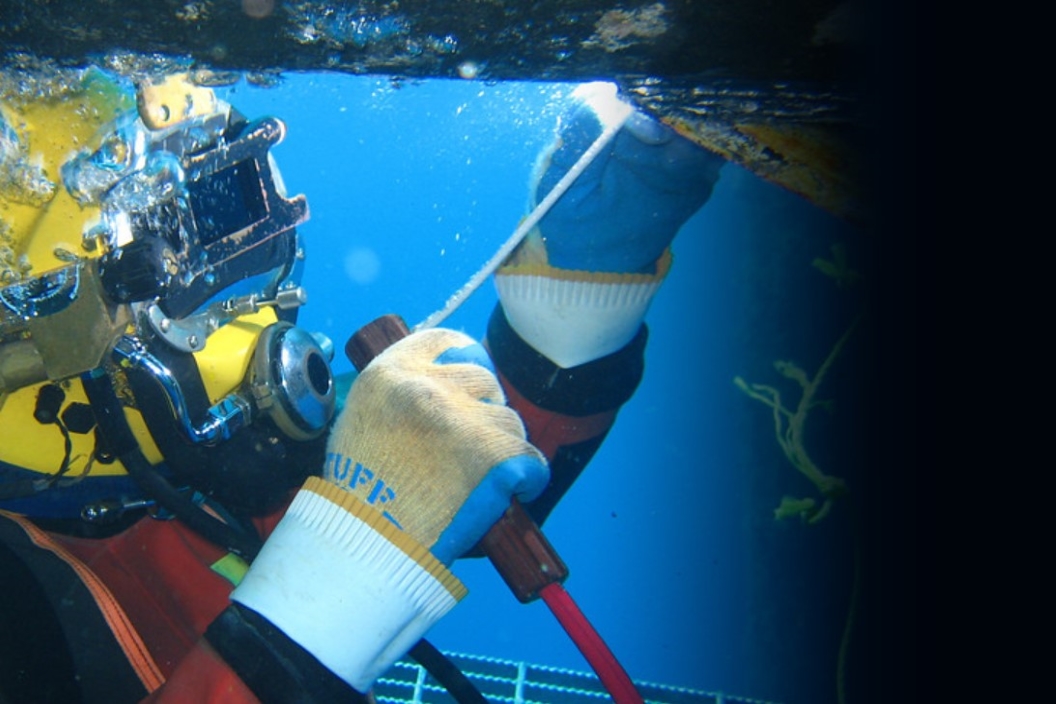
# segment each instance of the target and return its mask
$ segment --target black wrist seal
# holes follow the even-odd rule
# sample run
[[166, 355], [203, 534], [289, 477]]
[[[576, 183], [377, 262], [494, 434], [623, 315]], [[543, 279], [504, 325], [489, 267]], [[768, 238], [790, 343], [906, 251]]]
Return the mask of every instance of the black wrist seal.
[[205, 638], [249, 688], [265, 704], [328, 704], [334, 702], [367, 703], [367, 698], [342, 680], [260, 614], [238, 603], [233, 603], [206, 629]]

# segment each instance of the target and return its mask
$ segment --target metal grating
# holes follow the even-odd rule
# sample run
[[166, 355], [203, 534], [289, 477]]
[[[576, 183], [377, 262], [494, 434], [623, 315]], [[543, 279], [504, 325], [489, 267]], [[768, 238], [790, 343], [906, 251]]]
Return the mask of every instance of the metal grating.
[[[611, 700], [595, 674], [521, 662], [448, 652], [446, 656], [459, 667], [489, 702], [517, 704], [597, 704]], [[406, 659], [398, 662], [375, 684], [374, 693], [378, 704], [451, 704], [456, 701], [417, 663]], [[643, 682], [635, 682], [647, 704], [774, 704], [761, 700]]]

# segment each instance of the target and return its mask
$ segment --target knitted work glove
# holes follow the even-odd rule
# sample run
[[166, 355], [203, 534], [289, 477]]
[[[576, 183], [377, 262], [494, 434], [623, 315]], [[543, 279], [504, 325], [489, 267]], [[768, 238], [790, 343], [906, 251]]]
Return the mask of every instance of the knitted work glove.
[[549, 475], [543, 456], [527, 442], [520, 418], [508, 407], [483, 347], [459, 332], [430, 330], [404, 338], [380, 354], [356, 379], [331, 436], [327, 462], [322, 478], [309, 478], [231, 598], [259, 613], [351, 686], [363, 692], [465, 594], [465, 589], [446, 566], [478, 541], [508, 506], [513, 495], [529, 501], [545, 487]]
[[356, 380], [330, 441], [324, 477], [382, 511], [383, 516], [427, 547], [447, 565], [474, 545], [507, 508], [513, 495], [526, 502], [542, 491], [548, 479], [544, 458], [526, 439], [521, 418], [508, 406], [484, 347], [462, 334], [447, 330], [428, 330], [403, 339], [378, 356]]

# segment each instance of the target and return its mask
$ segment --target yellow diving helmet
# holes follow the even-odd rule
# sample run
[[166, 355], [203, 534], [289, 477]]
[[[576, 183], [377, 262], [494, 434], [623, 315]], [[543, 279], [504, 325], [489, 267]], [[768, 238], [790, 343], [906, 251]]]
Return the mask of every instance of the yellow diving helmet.
[[51, 83], [45, 95], [0, 91], [0, 507], [44, 519], [74, 519], [92, 524], [112, 523], [127, 507], [166, 502], [166, 496], [184, 505], [213, 497], [236, 516], [266, 509], [321, 464], [326, 430], [335, 410], [330, 341], [294, 326], [297, 309], [307, 298], [298, 283], [304, 254], [296, 228], [309, 216], [304, 196], [287, 197], [269, 150], [284, 137], [285, 125], [273, 117], [250, 122], [208, 90], [178, 75], [132, 84], [95, 68], [68, 74], [58, 91]]

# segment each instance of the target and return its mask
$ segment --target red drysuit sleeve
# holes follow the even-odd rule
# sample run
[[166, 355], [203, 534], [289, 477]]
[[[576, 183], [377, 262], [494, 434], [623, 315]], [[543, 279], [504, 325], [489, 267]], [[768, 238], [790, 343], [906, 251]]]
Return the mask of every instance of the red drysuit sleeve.
[[176, 669], [162, 686], [143, 700], [152, 704], [248, 704], [260, 702], [257, 698], [219, 655], [204, 640], [200, 640], [180, 662]]
[[486, 345], [498, 371], [510, 404], [524, 420], [530, 441], [546, 455], [550, 463], [551, 477], [549, 485], [535, 501], [524, 505], [537, 524], [541, 524], [591, 459], [615, 420], [618, 409], [632, 396], [642, 377], [647, 331], [644, 325], [624, 348], [602, 358], [568, 369], [559, 367], [525, 343], [510, 326], [501, 307], [497, 306], [489, 322]]

